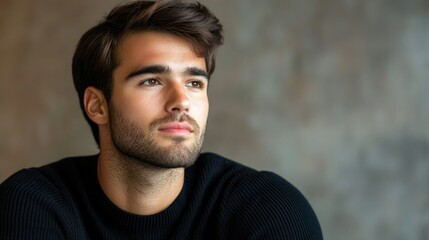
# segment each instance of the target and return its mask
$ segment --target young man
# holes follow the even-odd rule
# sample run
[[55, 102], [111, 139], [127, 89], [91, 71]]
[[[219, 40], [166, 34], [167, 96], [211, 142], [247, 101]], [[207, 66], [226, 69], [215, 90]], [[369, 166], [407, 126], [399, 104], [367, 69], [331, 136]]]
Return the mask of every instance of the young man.
[[73, 59], [73, 76], [82, 109], [100, 149], [99, 155], [69, 158], [43, 167], [22, 170], [5, 181], [0, 188], [0, 239], [322, 239], [320, 226], [312, 209], [300, 192], [282, 178], [270, 172], [259, 172], [214, 154], [200, 154], [209, 107], [207, 92], [208, 83], [215, 66], [214, 51], [223, 41], [221, 24], [205, 7], [197, 3], [183, 3], [175, 0], [154, 2], [140, 1], [114, 8], [104, 21], [84, 34], [79, 43]]

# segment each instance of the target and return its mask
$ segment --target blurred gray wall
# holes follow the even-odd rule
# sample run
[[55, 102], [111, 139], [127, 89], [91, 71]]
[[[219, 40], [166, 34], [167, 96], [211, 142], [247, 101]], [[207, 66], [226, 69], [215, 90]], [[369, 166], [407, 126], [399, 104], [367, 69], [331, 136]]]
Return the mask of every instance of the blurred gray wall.
[[[226, 43], [218, 52], [217, 68], [210, 89], [211, 109], [205, 147], [205, 151], [213, 151], [259, 169], [272, 170], [289, 180], [305, 194], [317, 213], [326, 239], [429, 239], [429, 0], [272, 0], [260, 1], [238, 0], [205, 0], [206, 4], [218, 15], [225, 27]], [[0, 0], [0, 181], [22, 168], [42, 165], [70, 155], [92, 154], [97, 152], [88, 127], [81, 114], [71, 78], [71, 59], [77, 41], [84, 32], [99, 21], [120, 0], [72, 1], [40, 0]]]

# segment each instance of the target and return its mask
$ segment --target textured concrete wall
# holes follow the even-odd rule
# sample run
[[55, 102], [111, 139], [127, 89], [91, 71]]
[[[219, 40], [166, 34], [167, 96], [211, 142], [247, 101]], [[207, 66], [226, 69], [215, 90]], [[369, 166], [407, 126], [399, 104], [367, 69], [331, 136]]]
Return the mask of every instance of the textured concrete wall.
[[[275, 171], [293, 183], [306, 195], [318, 214], [326, 239], [429, 239], [429, 114], [429, 2], [425, 0], [272, 0], [260, 1], [238, 0], [205, 0], [206, 4], [216, 13], [225, 25], [226, 43], [219, 51], [217, 67], [210, 90], [211, 110], [205, 148], [257, 168]], [[84, 31], [94, 24], [113, 6], [121, 1], [106, 1], [2, 0], [0, 6], [0, 182], [20, 168], [41, 165], [66, 156], [93, 153], [97, 150], [81, 114], [72, 84], [70, 66], [74, 47]]]

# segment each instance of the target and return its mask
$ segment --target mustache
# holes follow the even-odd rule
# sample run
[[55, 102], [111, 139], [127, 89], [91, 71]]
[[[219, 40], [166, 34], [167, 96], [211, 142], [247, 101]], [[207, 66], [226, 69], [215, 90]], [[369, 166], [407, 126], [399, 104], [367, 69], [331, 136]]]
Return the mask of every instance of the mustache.
[[195, 119], [184, 113], [174, 113], [172, 114], [166, 116], [166, 117], [159, 119], [156, 120], [151, 123], [150, 126], [151, 129], [155, 129], [160, 125], [173, 122], [185, 122], [190, 125], [193, 129], [193, 131], [198, 133], [200, 132], [200, 128], [198, 124]]

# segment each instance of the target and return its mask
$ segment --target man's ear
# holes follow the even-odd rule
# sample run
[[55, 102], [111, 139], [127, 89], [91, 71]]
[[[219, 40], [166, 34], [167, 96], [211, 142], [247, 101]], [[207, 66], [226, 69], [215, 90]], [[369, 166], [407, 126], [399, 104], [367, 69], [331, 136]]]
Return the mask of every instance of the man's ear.
[[107, 103], [103, 94], [102, 91], [94, 87], [91, 86], [87, 88], [86, 89], [84, 93], [84, 105], [86, 113], [91, 120], [95, 123], [99, 125], [102, 125], [108, 123], [109, 119], [108, 118], [108, 110]]

